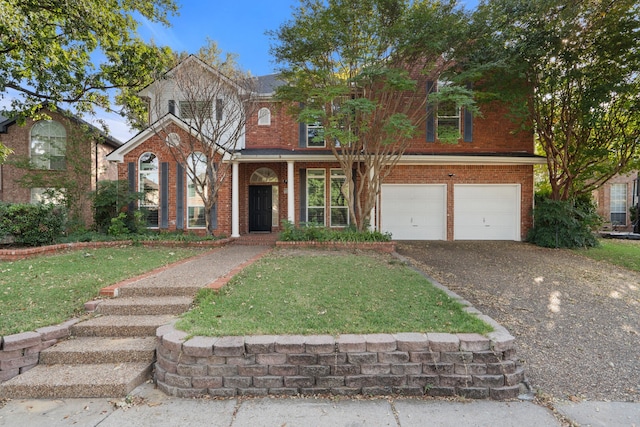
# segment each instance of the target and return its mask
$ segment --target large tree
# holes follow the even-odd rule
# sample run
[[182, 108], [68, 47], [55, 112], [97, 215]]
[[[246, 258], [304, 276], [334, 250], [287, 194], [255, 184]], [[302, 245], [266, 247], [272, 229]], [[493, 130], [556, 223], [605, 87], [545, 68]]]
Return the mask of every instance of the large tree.
[[[456, 49], [465, 42], [468, 16], [454, 1], [404, 0], [301, 0], [290, 21], [271, 33], [273, 40], [272, 53], [281, 67], [281, 76], [289, 84], [279, 87], [278, 97], [291, 103], [301, 122], [320, 125], [322, 130], [314, 137], [319, 141], [324, 140], [338, 161], [346, 178], [342, 193], [349, 200], [351, 224], [360, 230], [368, 226], [382, 183], [403, 155], [420, 126], [425, 122], [427, 96], [425, 80], [442, 78], [446, 73], [454, 74]], [[461, 105], [472, 106], [471, 93], [463, 86], [449, 85], [437, 95], [440, 101], [449, 100]]]
[[87, 112], [96, 107], [113, 109], [109, 89], [121, 89], [117, 102], [122, 105], [133, 98], [136, 91], [148, 84], [157, 70], [163, 70], [171, 56], [169, 51], [144, 42], [137, 34], [138, 17], [169, 25], [167, 17], [178, 10], [173, 0], [0, 0], [0, 96], [11, 96], [11, 109], [22, 117], [34, 117], [44, 102], [52, 106], [65, 104], [78, 112]]
[[470, 63], [476, 71], [480, 70], [484, 89], [505, 100], [511, 101], [513, 116], [525, 126], [533, 128], [546, 159], [553, 200], [565, 200], [588, 194], [616, 174], [638, 167], [640, 140], [640, 18], [640, 6], [636, 0], [487, 0], [480, 5], [474, 17], [477, 33], [475, 53], [470, 55]]
[[[143, 92], [150, 100], [151, 129], [166, 142], [169, 150], [175, 161], [184, 168], [189, 182], [189, 190], [202, 200], [204, 208], [204, 224], [209, 234], [214, 234], [213, 214], [219, 191], [229, 175], [231, 166], [228, 158], [244, 141], [246, 120], [254, 113], [255, 79], [235, 67], [235, 62], [226, 62], [219, 59], [217, 47], [209, 41], [207, 52], [207, 63], [195, 56], [189, 56]], [[183, 125], [180, 131], [176, 126], [176, 122]], [[167, 111], [168, 103], [172, 103], [171, 111]], [[217, 64], [221, 68], [215, 68], [208, 63]], [[230, 75], [224, 74], [221, 69], [227, 71]]]

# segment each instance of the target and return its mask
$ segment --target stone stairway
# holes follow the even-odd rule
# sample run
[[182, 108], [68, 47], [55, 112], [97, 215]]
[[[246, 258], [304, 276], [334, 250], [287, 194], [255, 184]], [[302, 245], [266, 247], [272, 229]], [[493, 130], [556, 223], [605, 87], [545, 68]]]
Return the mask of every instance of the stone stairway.
[[105, 300], [98, 304], [94, 315], [87, 320], [76, 323], [71, 328], [71, 338], [42, 351], [40, 355], [39, 364], [32, 369], [0, 385], [0, 397], [23, 398], [123, 397], [140, 384], [149, 378], [155, 361], [156, 331], [159, 326], [169, 323], [178, 315], [188, 310], [197, 291], [257, 254], [263, 253], [266, 248], [248, 248], [230, 246], [217, 254], [207, 255], [130, 283], [118, 289], [117, 298]]

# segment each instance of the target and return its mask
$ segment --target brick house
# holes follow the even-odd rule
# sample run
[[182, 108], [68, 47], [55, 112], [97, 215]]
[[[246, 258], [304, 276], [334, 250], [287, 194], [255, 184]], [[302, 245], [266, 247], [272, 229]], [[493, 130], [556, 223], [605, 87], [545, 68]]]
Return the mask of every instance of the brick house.
[[638, 204], [638, 199], [637, 197], [638, 191], [637, 187], [638, 183], [638, 171], [633, 171], [626, 174], [622, 174], [616, 175], [599, 188], [592, 193], [597, 207], [597, 211], [603, 220], [603, 230], [626, 232], [630, 232], [634, 231], [634, 225], [631, 218], [630, 209]]
[[[533, 134], [516, 131], [499, 104], [484, 107], [482, 118], [457, 110], [444, 116], [434, 113], [421, 134], [412, 140], [410, 147], [382, 186], [371, 221], [373, 228], [392, 233], [395, 240], [522, 240], [532, 225], [533, 187], [533, 165], [544, 163], [544, 159], [534, 155]], [[238, 237], [246, 233], [279, 231], [283, 219], [298, 224], [314, 221], [332, 227], [345, 227], [349, 222], [348, 206], [330, 190], [340, 187], [345, 179], [335, 158], [325, 144], [312, 139], [317, 127], [298, 123], [286, 110], [286, 106], [273, 100], [277, 75], [257, 77], [260, 104], [255, 113], [247, 119], [244, 136], [235, 150], [220, 153], [231, 166], [232, 172], [220, 191], [215, 213], [216, 234]], [[188, 176], [167, 150], [170, 141], [146, 129], [106, 157], [118, 163], [119, 179], [128, 179], [132, 189], [142, 189], [150, 176], [157, 191], [157, 222], [152, 225], [159, 230], [202, 232], [204, 227], [194, 217], [198, 203], [189, 199]], [[189, 131], [189, 120], [175, 107], [181, 100], [166, 99], [167, 93], [154, 94], [147, 91], [143, 95], [166, 107], [167, 115], [151, 118], [171, 122], [178, 142]], [[440, 143], [437, 137], [439, 122], [456, 127], [461, 136], [457, 144]]]
[[0, 117], [0, 142], [12, 150], [4, 164], [0, 164], [0, 201], [12, 203], [35, 203], [47, 198], [48, 190], [59, 188], [66, 192], [67, 197], [72, 199], [70, 203], [72, 214], [86, 225], [90, 225], [93, 219], [92, 208], [86, 194], [96, 188], [97, 180], [112, 180], [116, 178], [117, 168], [106, 160], [106, 155], [122, 144], [116, 139], [106, 136], [96, 128], [80, 119], [64, 112], [44, 109], [40, 112], [44, 114], [51, 120], [37, 120], [27, 119], [25, 125], [20, 125], [15, 118]]

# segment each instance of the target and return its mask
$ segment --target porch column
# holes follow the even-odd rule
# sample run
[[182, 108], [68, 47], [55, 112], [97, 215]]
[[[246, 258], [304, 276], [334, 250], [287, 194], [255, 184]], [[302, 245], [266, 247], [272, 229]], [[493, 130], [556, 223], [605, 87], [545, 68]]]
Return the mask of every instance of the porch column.
[[295, 177], [294, 172], [294, 161], [287, 161], [287, 203], [288, 221], [294, 224], [295, 222], [295, 196], [294, 181]]
[[232, 162], [232, 224], [231, 237], [236, 238], [240, 237], [239, 232], [239, 165], [237, 161]]

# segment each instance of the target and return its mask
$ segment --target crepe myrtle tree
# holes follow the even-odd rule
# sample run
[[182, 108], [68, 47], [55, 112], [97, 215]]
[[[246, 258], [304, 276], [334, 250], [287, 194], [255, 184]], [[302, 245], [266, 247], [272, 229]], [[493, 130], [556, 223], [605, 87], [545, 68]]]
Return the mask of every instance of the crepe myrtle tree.
[[[341, 190], [343, 197], [348, 200], [350, 224], [361, 231], [368, 227], [382, 183], [395, 166], [426, 119], [427, 99], [426, 79], [437, 80], [442, 77], [456, 83], [456, 50], [467, 41], [468, 14], [453, 1], [403, 0], [301, 0], [291, 19], [276, 30], [269, 33], [273, 41], [271, 51], [280, 67], [281, 78], [288, 83], [278, 88], [277, 97], [290, 103], [300, 122], [315, 125], [316, 134], [311, 136], [312, 142], [331, 148], [346, 178]], [[465, 85], [451, 84], [446, 91], [429, 97], [431, 102], [451, 101], [474, 109], [472, 94]]]
[[474, 15], [475, 51], [468, 56], [467, 70], [479, 76], [482, 83], [475, 88], [510, 103], [513, 116], [523, 127], [533, 130], [542, 153], [546, 158], [552, 200], [569, 200], [588, 195], [615, 175], [638, 167], [640, 142], [640, 6], [637, 0], [586, 0], [578, 1], [548, 0], [492, 0], [482, 2]]
[[[254, 113], [255, 79], [235, 68], [231, 76], [226, 75], [192, 54], [151, 85], [148, 92], [150, 101], [149, 106], [151, 117], [156, 119], [150, 126], [166, 143], [168, 149], [176, 162], [184, 167], [191, 190], [201, 199], [204, 209], [204, 224], [208, 234], [214, 234], [214, 225], [212, 218], [220, 189], [229, 176], [231, 165], [230, 158], [244, 139], [247, 120]], [[177, 126], [174, 120], [168, 120], [172, 115], [181, 125]], [[168, 109], [168, 103], [173, 104]]]
[[[10, 99], [10, 116], [19, 118], [22, 124], [27, 117], [35, 119], [44, 102], [51, 106], [60, 105], [77, 114], [91, 112], [96, 108], [114, 111], [113, 94], [118, 105], [124, 105], [141, 111], [143, 105], [135, 102], [135, 93], [150, 82], [157, 71], [165, 69], [171, 58], [171, 51], [145, 42], [136, 34], [140, 18], [168, 25], [168, 17], [176, 13], [177, 7], [173, 0], [0, 0], [0, 97]], [[8, 150], [0, 144], [0, 162]]]

